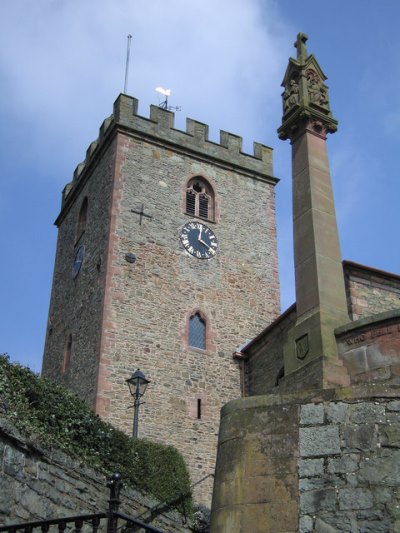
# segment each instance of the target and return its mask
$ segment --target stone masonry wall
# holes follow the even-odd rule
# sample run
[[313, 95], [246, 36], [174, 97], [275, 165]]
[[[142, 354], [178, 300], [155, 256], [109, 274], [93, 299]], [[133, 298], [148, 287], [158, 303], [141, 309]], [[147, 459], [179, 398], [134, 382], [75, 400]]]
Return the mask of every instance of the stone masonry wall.
[[284, 362], [283, 357], [283, 348], [287, 335], [288, 329], [293, 326], [296, 320], [296, 311], [295, 306], [291, 306], [290, 308], [245, 347], [243, 351], [247, 359], [245, 364], [246, 378], [246, 396], [252, 396], [265, 394], [273, 392], [282, 375]]
[[[50, 452], [42, 450], [39, 445], [25, 439], [4, 419], [0, 419], [0, 525], [5, 525], [36, 520], [66, 517], [86, 513], [105, 512], [108, 508], [109, 490], [106, 486], [106, 480], [104, 476], [61, 453], [54, 450]], [[152, 514], [151, 510], [159, 503], [124, 486], [121, 493], [121, 506], [120, 510], [145, 522], [149, 520]], [[154, 512], [155, 518], [150, 523], [166, 532], [183, 533], [189, 530], [178, 513], [169, 513], [165, 515]]]
[[352, 320], [356, 320], [380, 313], [386, 311], [400, 308], [400, 277], [394, 274], [388, 273], [346, 261], [344, 261], [344, 268], [347, 296], [349, 308], [349, 313]]
[[[277, 180], [272, 177], [271, 148], [256, 144], [253, 156], [241, 153], [241, 138], [222, 131], [220, 144], [209, 142], [207, 125], [188, 120], [186, 132], [173, 129], [173, 113], [152, 106], [149, 119], [137, 116], [137, 100], [121, 95], [115, 103], [113, 116], [103, 124], [98, 141], [90, 144], [85, 161], [75, 171], [73, 182], [65, 189], [61, 213], [58, 218], [59, 236], [48, 331], [43, 370], [46, 375], [63, 381], [91, 403], [94, 395], [97, 413], [126, 432], [132, 431], [132, 401], [125, 380], [139, 367], [151, 381], [140, 409], [139, 436], [175, 445], [184, 456], [189, 466], [193, 482], [206, 478], [196, 489], [195, 497], [203, 503], [210, 504], [217, 440], [220, 408], [227, 401], [240, 396], [240, 369], [232, 354], [239, 345], [257, 334], [279, 314], [279, 287], [277, 263], [274, 186]], [[219, 243], [218, 253], [212, 260], [200, 260], [188, 254], [179, 242], [180, 227], [196, 218], [185, 213], [185, 190], [187, 181], [195, 176], [202, 176], [215, 191], [216, 219], [204, 221], [214, 231]], [[76, 246], [73, 239], [80, 207], [86, 195], [89, 203], [88, 228], [82, 238], [86, 248], [86, 256], [79, 275], [73, 280], [70, 275]], [[197, 311], [205, 318], [207, 331], [206, 350], [188, 347], [188, 323], [190, 315]], [[62, 356], [69, 331], [74, 338], [69, 372], [61, 374]], [[134, 264], [125, 260], [128, 253], [137, 256]], [[141, 207], [150, 218], [138, 216]], [[201, 418], [196, 414], [201, 402]]]
[[[42, 371], [45, 376], [59, 381], [71, 388], [94, 408], [97, 388], [98, 359], [100, 348], [108, 236], [115, 152], [115, 147], [112, 143], [105, 150], [91, 174], [89, 179], [79, 184], [76, 201], [72, 203], [62, 219], [57, 221], [59, 228], [56, 257]], [[79, 213], [84, 197], [88, 197], [88, 207], [86, 228], [82, 235], [78, 235]], [[81, 245], [85, 245], [85, 256], [78, 276], [72, 278], [72, 268], [77, 250]], [[65, 372], [62, 371], [64, 354], [69, 335], [73, 336], [70, 363]]]
[[[400, 311], [400, 277], [352, 262], [344, 261], [343, 267], [350, 321], [335, 330], [339, 356], [344, 362], [352, 383], [378, 381], [397, 384], [399, 380], [399, 339], [397, 333], [399, 329], [397, 315]], [[292, 306], [247, 345], [243, 350], [243, 354], [246, 358], [245, 367], [247, 388], [246, 395], [274, 393], [276, 378], [283, 366], [283, 348], [289, 331], [296, 319], [296, 308]], [[313, 380], [313, 372], [309, 366], [292, 378], [280, 381], [280, 392], [309, 388]]]
[[212, 507], [211, 526], [211, 533], [291, 533], [297, 531], [298, 521], [298, 405], [281, 402], [277, 396], [255, 396], [233, 401], [225, 405], [222, 410]]
[[355, 403], [333, 402], [302, 405], [300, 412], [299, 449], [299, 483], [300, 495], [299, 510], [300, 516], [299, 533], [308, 533], [319, 531], [350, 533], [355, 531], [381, 533], [400, 532], [400, 429], [400, 400], [377, 398], [373, 401], [369, 400]]
[[271, 395], [245, 398], [226, 405], [222, 411], [215, 485], [213, 500], [211, 526], [211, 533], [298, 533], [352, 533], [356, 532], [395, 533], [400, 531], [400, 388], [369, 385], [350, 389], [325, 390], [292, 394], [285, 396]]
[[[140, 367], [151, 381], [140, 416], [140, 436], [175, 445], [183, 454], [189, 465], [193, 483], [213, 473], [220, 408], [227, 401], [240, 396], [240, 374], [237, 362], [233, 361], [232, 354], [241, 342], [256, 335], [278, 312], [278, 290], [276, 266], [273, 186], [224, 168], [137, 139], [120, 136], [118, 154], [121, 190], [114, 209], [118, 214], [112, 234], [112, 257], [109, 262], [107, 294], [104, 317], [108, 325], [103, 331], [98, 400], [98, 412], [105, 418], [127, 431], [131, 430], [132, 413], [127, 409], [131, 402], [124, 382], [134, 368]], [[211, 261], [198, 260], [185, 251], [179, 241], [179, 230], [186, 221], [193, 219], [182, 210], [186, 182], [192, 175], [202, 175], [213, 185], [220, 216], [216, 222], [206, 222], [213, 230], [219, 240], [219, 251]], [[187, 332], [189, 316], [198, 309], [205, 318], [208, 335], [205, 351], [188, 346]], [[213, 481], [211, 477], [197, 487], [196, 497], [205, 503], [209, 501]], [[140, 209], [141, 203], [153, 218], [139, 222], [138, 215], [132, 213], [132, 209]], [[134, 264], [127, 263], [124, 256], [127, 252], [134, 253], [137, 258]], [[197, 418], [195, 407], [200, 399], [202, 407], [201, 419]], [[251, 224], [257, 219], [257, 231]]]
[[394, 291], [391, 287], [375, 286], [364, 281], [351, 280], [350, 290], [351, 296], [351, 307], [353, 320], [355, 320], [373, 315], [391, 309], [395, 309], [400, 307], [400, 290]]
[[337, 341], [339, 357], [344, 363], [352, 384], [385, 382], [387, 384], [400, 385], [400, 307], [395, 310], [388, 311], [355, 321], [336, 329], [335, 333]]

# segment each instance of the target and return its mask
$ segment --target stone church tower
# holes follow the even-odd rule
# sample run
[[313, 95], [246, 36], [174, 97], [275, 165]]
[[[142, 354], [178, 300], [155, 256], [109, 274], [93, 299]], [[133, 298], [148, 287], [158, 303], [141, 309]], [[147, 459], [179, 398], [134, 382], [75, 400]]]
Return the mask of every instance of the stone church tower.
[[[174, 113], [152, 105], [149, 119], [137, 115], [138, 100], [121, 94], [114, 105], [113, 114], [101, 126], [99, 138], [88, 149], [85, 161], [76, 168], [73, 180], [63, 191], [61, 211], [56, 221], [59, 232], [42, 374], [68, 386], [96, 410], [99, 415], [130, 434], [132, 425], [132, 401], [125, 381], [138, 367], [151, 382], [140, 410], [139, 436], [174, 445], [184, 454], [194, 483], [213, 473], [221, 405], [241, 394], [241, 362], [232, 357], [239, 344], [253, 337], [279, 315], [279, 289], [276, 248], [274, 185], [270, 148], [255, 143], [253, 156], [241, 153], [241, 138], [221, 131], [220, 144], [208, 140], [208, 127], [188, 118], [186, 132], [174, 129]], [[209, 504], [213, 479], [209, 478], [197, 486], [195, 495], [198, 500]]]

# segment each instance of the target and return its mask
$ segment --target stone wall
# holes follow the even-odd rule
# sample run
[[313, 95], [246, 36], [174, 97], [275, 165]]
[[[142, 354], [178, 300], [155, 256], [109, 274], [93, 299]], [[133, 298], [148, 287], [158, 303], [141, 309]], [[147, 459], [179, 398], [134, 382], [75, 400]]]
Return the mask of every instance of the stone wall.
[[[23, 437], [4, 419], [0, 419], [0, 525], [30, 521], [64, 517], [87, 513], [108, 511], [109, 490], [106, 486], [106, 480], [104, 476], [62, 453], [55, 450], [45, 451], [37, 444]], [[154, 509], [159, 503], [127, 487], [123, 487], [121, 494], [121, 510], [126, 513], [170, 533], [178, 533], [189, 531], [181, 516], [173, 512], [162, 514]]]
[[298, 431], [295, 423], [298, 409], [296, 405], [279, 405], [275, 398], [270, 402], [268, 396], [257, 396], [231, 402], [223, 407], [222, 411], [212, 509], [211, 528], [212, 533], [275, 533], [296, 531], [298, 506], [297, 469]]
[[400, 308], [400, 276], [375, 269], [347, 261], [343, 262], [350, 319], [356, 320], [377, 314], [386, 311]]
[[[94, 393], [97, 413], [126, 432], [131, 432], [132, 422], [131, 398], [125, 381], [138, 366], [151, 381], [140, 413], [139, 436], [175, 446], [183, 455], [190, 469], [193, 482], [207, 478], [196, 487], [196, 498], [203, 503], [210, 504], [220, 409], [226, 401], [240, 396], [240, 365], [231, 358], [237, 346], [257, 334], [279, 314], [279, 287], [277, 266], [274, 187], [276, 179], [272, 177], [271, 149], [256, 144], [254, 155], [242, 154], [240, 137], [221, 131], [221, 144], [209, 142], [206, 125], [189, 120], [186, 133], [173, 128], [173, 113], [152, 106], [149, 119], [137, 116], [137, 101], [122, 94], [115, 104], [113, 117], [101, 129], [99, 141], [90, 147], [85, 162], [77, 169], [72, 183], [65, 193], [61, 212], [58, 218], [59, 238], [44, 364], [44, 374], [61, 380], [91, 402]], [[211, 260], [200, 260], [186, 253], [179, 239], [180, 228], [192, 218], [185, 210], [186, 184], [194, 176], [202, 176], [214, 190], [216, 210], [215, 219], [203, 221], [215, 232], [219, 244], [218, 253]], [[73, 280], [70, 275], [75, 245], [73, 237], [84, 196], [89, 202], [87, 230], [80, 241], [86, 245], [86, 256], [79, 275]], [[199, 311], [206, 321], [207, 341], [204, 351], [188, 346], [188, 323], [190, 314]], [[73, 344], [70, 368], [64, 375], [60, 372], [64, 347], [68, 332], [72, 332]], [[125, 254], [135, 254], [136, 262], [128, 262]], [[149, 218], [139, 216], [142, 205]], [[197, 413], [197, 403], [201, 401], [201, 417]]]
[[343, 362], [353, 384], [365, 382], [383, 382], [400, 385], [400, 307], [392, 311], [387, 311], [354, 321], [335, 330], [337, 341], [339, 357]]
[[[182, 452], [189, 465], [193, 483], [213, 472], [214, 466], [220, 408], [228, 400], [240, 396], [238, 364], [231, 357], [238, 343], [255, 335], [275, 314], [277, 298], [273, 255], [268, 255], [275, 238], [272, 231], [272, 188], [234, 172], [204, 162], [200, 163], [185, 155], [178, 155], [162, 147], [156, 149], [134, 139], [126, 139], [120, 211], [114, 235], [114, 259], [110, 278], [108, 315], [110, 325], [104, 332], [104, 350], [100, 364], [104, 381], [100, 414], [128, 431], [131, 423], [126, 410], [128, 400], [122, 382], [132, 366], [143, 368], [151, 381], [141, 415], [142, 435], [154, 440], [171, 443]], [[179, 245], [179, 228], [189, 219], [182, 210], [182, 188], [187, 178], [199, 172], [214, 184], [222, 218], [212, 226], [220, 244], [219, 254], [210, 261], [201, 261], [189, 256]], [[190, 314], [198, 309], [206, 318], [209, 341], [205, 350], [192, 349], [187, 343], [187, 325]], [[154, 219], [140, 226], [128, 211], [138, 198], [147, 197]], [[257, 235], [251, 236], [252, 230], [236, 230], [237, 218], [242, 206], [247, 208], [241, 214], [241, 228], [251, 228], [250, 221], [257, 218], [257, 213], [265, 213], [258, 223]], [[212, 486], [210, 477], [206, 483], [198, 486], [196, 496], [206, 503]], [[127, 264], [119, 250], [131, 251], [138, 257], [134, 267]], [[200, 399], [202, 406], [202, 418], [198, 419], [194, 407]], [[155, 187], [148, 189], [155, 173], [161, 177]], [[139, 177], [134, 181], [127, 178], [134, 173]], [[254, 261], [247, 262], [246, 257], [253, 257]]]
[[212, 533], [248, 533], [309, 533], [313, 532], [350, 533], [357, 531], [383, 533], [400, 531], [400, 471], [400, 389], [396, 387], [371, 386], [298, 393], [285, 396], [271, 395], [251, 397], [231, 402], [225, 406], [222, 411], [215, 485], [212, 512]]
[[[344, 260], [343, 267], [350, 321], [335, 330], [340, 361], [340, 365], [344, 364], [351, 383], [374, 381], [399, 382], [400, 364], [400, 339], [398, 335], [399, 327], [398, 315], [400, 311], [400, 276], [384, 272]], [[283, 348], [289, 331], [296, 321], [296, 308], [295, 303], [242, 349], [242, 353], [245, 360], [246, 392], [248, 396], [277, 392], [276, 386], [279, 381], [279, 392], [307, 389], [314, 386], [320, 378], [321, 368], [309, 364], [305, 368], [283, 378]], [[342, 372], [344, 386], [347, 374]]]
[[383, 533], [400, 531], [400, 496], [398, 492], [400, 485], [400, 399], [380, 398], [372, 398], [352, 403], [342, 401], [303, 405], [300, 409], [299, 450], [299, 488], [300, 492], [299, 513], [299, 533], [310, 533], [316, 531], [351, 533], [355, 531]]
[[252, 396], [266, 394], [272, 392], [278, 384], [283, 375], [284, 360], [283, 357], [283, 347], [286, 340], [288, 330], [294, 325], [296, 318], [296, 308], [294, 304], [259, 335], [246, 345], [243, 351], [245, 358], [246, 388], [246, 396]]
[[[42, 369], [44, 375], [58, 381], [71, 388], [91, 406], [95, 407], [97, 388], [98, 360], [101, 340], [102, 316], [106, 269], [110, 205], [112, 194], [113, 170], [115, 155], [115, 143], [103, 148], [101, 157], [95, 167], [90, 169], [90, 179], [77, 183], [71, 195], [77, 198], [56, 221], [59, 227], [55, 265]], [[79, 214], [84, 198], [88, 199], [87, 223], [84, 232], [78, 236]], [[75, 256], [80, 246], [85, 246], [85, 254], [79, 274], [75, 277], [71, 276]], [[65, 349], [70, 334], [72, 342], [69, 364], [63, 370]]]

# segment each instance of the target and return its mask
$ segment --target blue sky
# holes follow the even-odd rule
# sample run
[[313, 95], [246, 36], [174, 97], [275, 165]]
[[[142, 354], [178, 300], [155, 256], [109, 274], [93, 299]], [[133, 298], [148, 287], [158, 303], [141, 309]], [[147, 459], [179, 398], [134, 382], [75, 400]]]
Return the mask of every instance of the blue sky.
[[133, 34], [128, 92], [140, 100], [139, 113], [148, 117], [148, 106], [159, 102], [155, 86], [172, 88], [171, 104], [183, 107], [176, 117], [176, 127], [184, 129], [186, 116], [210, 124], [210, 138], [218, 141], [220, 128], [243, 136], [244, 150], [250, 152], [254, 140], [274, 147], [275, 173], [281, 180], [276, 189], [282, 301], [282, 310], [294, 301], [292, 241], [290, 143], [279, 141], [276, 134], [281, 119], [281, 82], [298, 31], [308, 33], [308, 53], [314, 52], [328, 79], [332, 112], [339, 121], [339, 131], [328, 138], [328, 145], [343, 258], [398, 274], [400, 259], [397, 216], [400, 196], [399, 156], [400, 112], [400, 2], [396, 0], [339, 0], [328, 2], [313, 0], [169, 0], [0, 0], [0, 212], [1, 279], [0, 353], [8, 352], [13, 359], [40, 371], [55, 254], [56, 230], [53, 224], [60, 206], [61, 191], [97, 134], [101, 121], [111, 113], [114, 101], [123, 88], [127, 34]]

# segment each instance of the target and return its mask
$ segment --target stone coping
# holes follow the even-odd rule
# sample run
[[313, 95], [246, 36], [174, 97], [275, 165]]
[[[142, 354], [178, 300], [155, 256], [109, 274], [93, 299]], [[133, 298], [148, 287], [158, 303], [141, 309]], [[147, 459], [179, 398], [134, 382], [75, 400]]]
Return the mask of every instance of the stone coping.
[[334, 331], [336, 336], [341, 336], [361, 328], [370, 326], [391, 320], [400, 319], [400, 308], [393, 310], [385, 311], [381, 313], [373, 315], [369, 317], [365, 317], [355, 321], [350, 322], [342, 326], [337, 327]]
[[301, 391], [288, 394], [272, 394], [248, 397], [233, 400], [222, 407], [221, 414], [221, 418], [229, 415], [239, 410], [263, 408], [276, 405], [289, 404], [320, 403], [328, 401], [333, 401], [356, 402], [361, 399], [396, 398], [400, 398], [400, 385], [387, 385], [381, 384], [367, 384], [331, 389], [318, 389]]
[[391, 272], [385, 271], [369, 266], [358, 263], [348, 260], [344, 260], [342, 261], [344, 273], [350, 275], [352, 271], [356, 270], [360, 272], [361, 271], [364, 276], [366, 275], [370, 276], [385, 278], [385, 279], [390, 278], [391, 281], [400, 282], [400, 275]]

